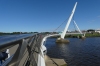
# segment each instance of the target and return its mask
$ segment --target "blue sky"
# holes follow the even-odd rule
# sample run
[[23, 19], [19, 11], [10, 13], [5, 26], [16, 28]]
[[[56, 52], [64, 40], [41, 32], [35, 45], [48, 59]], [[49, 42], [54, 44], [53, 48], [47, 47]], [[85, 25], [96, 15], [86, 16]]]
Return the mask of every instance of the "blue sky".
[[[66, 21], [65, 23], [64, 21], [69, 17], [72, 10], [74, 6], [75, 2], [78, 2], [75, 13], [74, 14], [74, 19], [78, 25], [81, 30], [92, 29], [100, 29], [100, 0], [0, 0], [0, 32], [9, 32], [20, 31], [25, 32], [25, 31], [29, 32], [32, 31], [32, 32], [36, 31], [41, 32], [48, 31], [52, 31], [56, 29], [62, 22], [64, 22], [64, 24], [56, 31], [63, 31], [64, 28], [66, 23], [68, 22]], [[71, 23], [69, 27], [69, 30], [74, 30], [73, 22], [71, 20]]]

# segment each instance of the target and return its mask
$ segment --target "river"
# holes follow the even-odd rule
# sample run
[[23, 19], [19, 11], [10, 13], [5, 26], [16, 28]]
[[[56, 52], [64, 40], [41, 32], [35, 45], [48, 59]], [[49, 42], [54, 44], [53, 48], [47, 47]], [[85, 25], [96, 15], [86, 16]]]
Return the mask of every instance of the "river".
[[47, 51], [47, 55], [53, 58], [61, 58], [65, 60], [68, 65], [69, 66], [100, 66], [100, 37], [95, 37], [91, 38], [87, 38], [84, 40], [76, 38], [66, 38], [71, 41], [69, 42], [71, 43], [65, 44], [57, 44], [55, 43], [56, 39], [57, 38], [48, 38], [46, 43]]

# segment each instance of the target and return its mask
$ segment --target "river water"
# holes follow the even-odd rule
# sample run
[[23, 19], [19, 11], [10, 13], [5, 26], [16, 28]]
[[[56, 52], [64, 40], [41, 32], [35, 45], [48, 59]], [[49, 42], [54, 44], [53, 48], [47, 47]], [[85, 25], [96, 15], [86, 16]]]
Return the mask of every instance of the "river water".
[[59, 58], [63, 59], [67, 62], [68, 66], [100, 66], [100, 37], [95, 37], [91, 38], [87, 38], [84, 40], [76, 38], [66, 38], [71, 41], [69, 42], [71, 43], [65, 44], [57, 44], [55, 43], [56, 39], [57, 38], [48, 38], [46, 43], [47, 51], [47, 55], [53, 58]]

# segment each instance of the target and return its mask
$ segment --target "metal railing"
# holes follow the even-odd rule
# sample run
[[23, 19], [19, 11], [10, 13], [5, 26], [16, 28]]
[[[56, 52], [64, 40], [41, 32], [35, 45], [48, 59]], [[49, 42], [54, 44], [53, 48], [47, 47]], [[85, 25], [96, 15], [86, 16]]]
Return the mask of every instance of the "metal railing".
[[18, 44], [19, 45], [17, 49], [13, 55], [5, 61], [3, 62], [2, 66], [46, 66], [45, 63], [44, 56], [46, 49], [46, 47], [44, 45], [45, 42], [48, 37], [54, 36], [58, 36], [58, 34], [52, 35], [47, 35], [39, 34], [35, 34], [33, 35], [20, 37], [16, 39], [12, 39], [12, 40], [0, 43], [0, 49], [1, 53], [3, 50], [8, 49]]
[[[2, 66], [19, 66], [20, 62], [25, 54], [25, 52], [27, 52], [28, 50], [28, 54], [30, 55], [25, 57], [28, 58], [28, 59], [24, 65], [25, 66], [27, 65], [27, 62], [29, 60], [29, 58], [31, 58], [32, 50], [35, 50], [34, 48], [36, 45], [34, 42], [36, 41], [37, 38], [38, 40], [38, 34], [32, 34], [34, 35], [24, 36], [17, 38], [12, 39], [4, 42], [0, 43], [0, 49], [1, 53], [2, 51], [10, 48], [18, 44], [19, 45], [17, 49], [13, 55], [4, 62], [3, 62]], [[35, 46], [33, 47], [31, 46]], [[32, 51], [34, 52], [36, 51]], [[39, 48], [38, 49], [39, 51]], [[32, 61], [33, 60], [31, 60], [31, 61]], [[26, 51], [26, 50], [27, 50], [27, 51]]]

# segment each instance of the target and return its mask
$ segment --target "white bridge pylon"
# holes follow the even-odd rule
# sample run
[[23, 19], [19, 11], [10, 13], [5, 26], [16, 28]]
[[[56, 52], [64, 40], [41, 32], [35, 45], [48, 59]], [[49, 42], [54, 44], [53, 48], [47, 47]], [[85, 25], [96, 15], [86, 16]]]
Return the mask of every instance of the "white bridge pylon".
[[[71, 14], [66, 25], [64, 30], [61, 35], [61, 37], [63, 40], [66, 34], [66, 31], [68, 31], [68, 28], [72, 19], [73, 16], [77, 5], [77, 2], [76, 2]], [[74, 23], [81, 35], [82, 34], [83, 34], [80, 30], [76, 23], [75, 24], [75, 20]]]
[[61, 33], [61, 38], [64, 39], [66, 32], [68, 29], [70, 23], [74, 14], [77, 4], [77, 2], [76, 2], [71, 14], [66, 25], [64, 30], [62, 34]]

